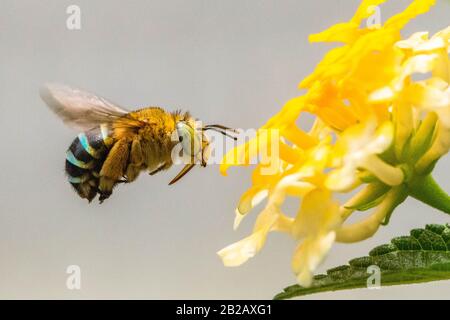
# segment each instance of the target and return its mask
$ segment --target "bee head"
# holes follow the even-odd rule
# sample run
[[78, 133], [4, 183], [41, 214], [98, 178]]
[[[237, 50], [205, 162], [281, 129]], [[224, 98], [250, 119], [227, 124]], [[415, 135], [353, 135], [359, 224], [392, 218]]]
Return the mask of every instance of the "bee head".
[[184, 166], [184, 167], [169, 184], [170, 186], [179, 180], [196, 165], [197, 159], [201, 161], [201, 164], [204, 168], [207, 164], [207, 160], [209, 152], [209, 147], [210, 143], [203, 132], [208, 130], [212, 130], [220, 133], [235, 140], [238, 139], [225, 131], [230, 131], [237, 134], [237, 131], [221, 125], [213, 125], [199, 126], [195, 119], [186, 114], [182, 117], [179, 113], [179, 117], [175, 119], [175, 128], [178, 138], [178, 140], [182, 147], [184, 154], [190, 156], [190, 162]]
[[182, 147], [184, 153], [189, 156], [193, 160], [201, 154], [202, 165], [206, 167], [206, 161], [203, 150], [207, 147], [209, 143], [205, 136], [203, 135], [201, 131], [196, 130], [195, 125], [189, 121], [185, 121], [181, 120], [176, 123], [176, 129], [178, 140]]
[[176, 129], [179, 141], [185, 153], [194, 159], [196, 157], [201, 156], [201, 160], [202, 166], [206, 166], [207, 157], [206, 152], [209, 145], [209, 141], [204, 134], [205, 131], [210, 130], [218, 132], [237, 141], [237, 138], [228, 132], [237, 133], [237, 130], [220, 125], [215, 124], [213, 125], [199, 126], [195, 119], [189, 116], [185, 119], [181, 119], [176, 122]]

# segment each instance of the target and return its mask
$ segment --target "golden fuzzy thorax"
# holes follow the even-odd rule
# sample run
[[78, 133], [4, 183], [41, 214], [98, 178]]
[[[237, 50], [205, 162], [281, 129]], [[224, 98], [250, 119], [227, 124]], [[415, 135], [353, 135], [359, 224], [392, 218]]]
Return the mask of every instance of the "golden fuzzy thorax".
[[100, 174], [99, 189], [104, 199], [110, 195], [115, 184], [125, 176], [127, 182], [134, 181], [142, 170], [147, 170], [152, 174], [168, 169], [172, 164], [171, 152], [173, 147], [177, 142], [172, 136], [176, 128], [176, 123], [180, 121], [193, 122], [193, 120], [188, 113], [181, 113], [177, 112], [171, 113], [156, 107], [151, 107], [131, 112], [125, 117], [114, 124], [112, 128], [114, 143], [101, 169]]

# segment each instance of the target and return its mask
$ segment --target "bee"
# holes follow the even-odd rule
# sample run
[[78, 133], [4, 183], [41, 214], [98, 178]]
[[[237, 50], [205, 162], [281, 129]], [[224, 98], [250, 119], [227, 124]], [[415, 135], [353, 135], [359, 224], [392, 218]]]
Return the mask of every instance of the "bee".
[[140, 172], [146, 170], [152, 175], [170, 168], [173, 163], [172, 151], [177, 144], [181, 144], [180, 150], [186, 154], [190, 160], [174, 178], [168, 183], [171, 185], [178, 181], [192, 169], [196, 163], [205, 168], [207, 161], [207, 151], [210, 143], [203, 133], [208, 130], [213, 130], [237, 140], [225, 131], [237, 132], [223, 125], [209, 125], [197, 128], [195, 119], [187, 112], [168, 112], [159, 107], [149, 107], [130, 112], [107, 100], [94, 94], [75, 88], [59, 84], [47, 84], [41, 88], [40, 93], [42, 99], [47, 105], [66, 125], [82, 132], [73, 140], [66, 153], [65, 170], [68, 180], [79, 196], [91, 202], [98, 194], [100, 203], [111, 196], [113, 190], [118, 184], [133, 182], [139, 176]]

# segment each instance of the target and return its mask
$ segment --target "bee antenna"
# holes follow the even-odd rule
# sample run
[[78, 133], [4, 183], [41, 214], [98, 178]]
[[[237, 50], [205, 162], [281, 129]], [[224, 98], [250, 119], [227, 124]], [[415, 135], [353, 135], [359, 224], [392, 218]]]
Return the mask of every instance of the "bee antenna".
[[203, 126], [202, 131], [213, 130], [213, 131], [221, 133], [221, 134], [230, 138], [236, 141], [237, 139], [238, 138], [229, 134], [224, 131], [223, 131], [211, 126], [206, 126], [208, 127], [204, 127]]
[[221, 125], [217, 124], [212, 124], [214, 125], [207, 125], [203, 128], [216, 128], [218, 129], [232, 131], [233, 133], [237, 133], [239, 132], [235, 129], [231, 128]]

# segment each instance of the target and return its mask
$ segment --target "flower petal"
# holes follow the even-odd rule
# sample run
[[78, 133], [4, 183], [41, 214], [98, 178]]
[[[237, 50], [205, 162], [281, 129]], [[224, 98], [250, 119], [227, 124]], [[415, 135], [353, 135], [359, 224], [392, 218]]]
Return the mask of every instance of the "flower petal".
[[261, 229], [248, 237], [241, 240], [235, 243], [230, 245], [219, 251], [217, 253], [221, 258], [225, 266], [232, 267], [239, 266], [244, 263], [249, 259], [253, 257], [260, 251], [263, 246], [265, 242], [268, 231], [268, 229]]
[[309, 287], [312, 283], [313, 273], [323, 260], [334, 242], [335, 238], [335, 232], [332, 231], [325, 234], [306, 239], [298, 246], [294, 253], [292, 260], [292, 267], [293, 271], [296, 275], [299, 284], [304, 287]]

